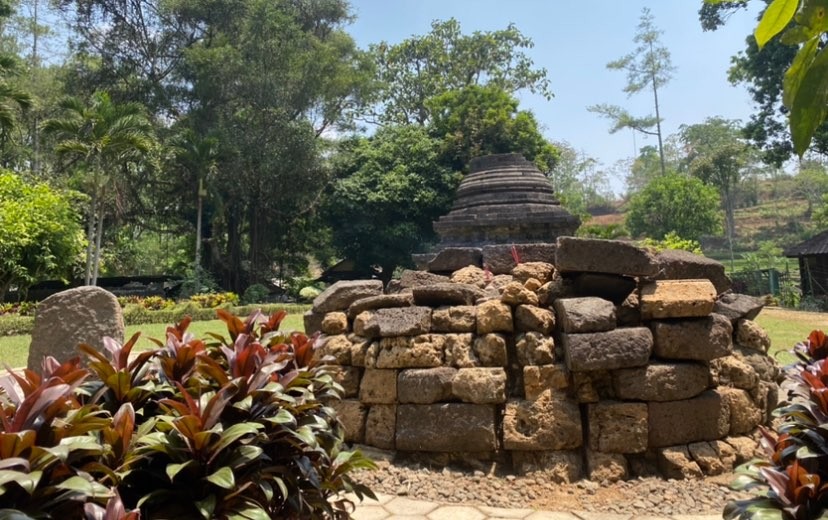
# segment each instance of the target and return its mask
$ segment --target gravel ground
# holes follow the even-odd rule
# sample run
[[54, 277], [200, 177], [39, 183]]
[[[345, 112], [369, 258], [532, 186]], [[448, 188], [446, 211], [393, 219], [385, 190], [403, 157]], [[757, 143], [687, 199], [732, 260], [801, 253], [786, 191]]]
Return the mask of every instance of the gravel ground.
[[720, 514], [726, 502], [733, 499], [746, 498], [747, 494], [733, 491], [728, 487], [734, 475], [728, 474], [696, 480], [663, 480], [655, 478], [642, 478], [614, 483], [597, 483], [584, 480], [570, 484], [555, 484], [539, 477], [517, 477], [513, 475], [498, 475], [496, 471], [490, 472], [427, 467], [416, 463], [408, 464], [378, 460], [378, 471], [360, 472], [354, 476], [376, 492], [442, 503], [463, 503], [512, 508], [532, 508], [557, 511], [587, 511], [643, 515]]

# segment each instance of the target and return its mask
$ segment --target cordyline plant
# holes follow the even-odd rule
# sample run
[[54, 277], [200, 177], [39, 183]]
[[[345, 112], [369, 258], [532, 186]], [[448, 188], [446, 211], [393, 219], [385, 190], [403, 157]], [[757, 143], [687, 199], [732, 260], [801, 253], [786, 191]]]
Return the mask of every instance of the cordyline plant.
[[792, 350], [800, 360], [786, 368], [786, 379], [782, 387], [787, 390], [788, 402], [773, 412], [780, 420], [775, 433], [763, 428], [761, 442], [767, 453], [767, 459], [752, 460], [736, 470], [741, 474], [734, 483], [735, 488], [759, 491], [754, 498], [729, 502], [724, 509], [724, 519], [770, 519], [801, 520], [828, 517], [828, 360], [828, 339], [822, 331], [814, 330], [806, 341], [798, 344]]
[[287, 334], [278, 330], [285, 312], [266, 317], [257, 311], [244, 321], [222, 310], [217, 313], [227, 326], [229, 338], [213, 334], [207, 343], [188, 334], [189, 318], [167, 329], [166, 342], [156, 341], [158, 349], [131, 356], [137, 334], [123, 345], [106, 338], [105, 355], [86, 345], [79, 347], [88, 358], [88, 369], [81, 366], [79, 357], [62, 364], [47, 357], [41, 375], [29, 370], [2, 380], [0, 395], [0, 519], [75, 518], [107, 520], [169, 518], [242, 519], [301, 518], [348, 518], [354, 506], [340, 495], [351, 491], [360, 499], [373, 493], [349, 477], [354, 469], [374, 467], [360, 452], [344, 450], [344, 432], [332, 409], [322, 403], [341, 394], [327, 365], [314, 363], [312, 340], [300, 333]]

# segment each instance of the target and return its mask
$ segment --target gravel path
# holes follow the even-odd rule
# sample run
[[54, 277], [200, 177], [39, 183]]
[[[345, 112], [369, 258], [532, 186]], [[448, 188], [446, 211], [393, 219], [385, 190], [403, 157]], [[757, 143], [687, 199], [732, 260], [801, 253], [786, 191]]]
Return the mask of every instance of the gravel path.
[[735, 492], [728, 487], [734, 475], [729, 474], [698, 480], [664, 480], [653, 478], [643, 478], [615, 483], [597, 483], [584, 480], [571, 484], [555, 484], [538, 477], [517, 477], [513, 475], [488, 474], [482, 471], [464, 471], [446, 468], [429, 468], [420, 464], [406, 464], [379, 460], [377, 471], [357, 473], [356, 478], [376, 492], [442, 503], [463, 503], [513, 508], [532, 508], [557, 511], [587, 511], [644, 515], [721, 514], [726, 501], [749, 496], [744, 493]]

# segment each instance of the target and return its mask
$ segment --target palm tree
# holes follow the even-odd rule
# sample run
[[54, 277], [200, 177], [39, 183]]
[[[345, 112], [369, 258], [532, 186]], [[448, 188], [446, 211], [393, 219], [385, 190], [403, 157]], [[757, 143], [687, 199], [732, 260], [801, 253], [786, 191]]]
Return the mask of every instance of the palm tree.
[[73, 165], [80, 166], [86, 175], [85, 187], [90, 199], [88, 209], [86, 270], [84, 283], [96, 286], [99, 269], [107, 187], [118, 173], [124, 170], [128, 164], [143, 161], [154, 142], [151, 125], [144, 113], [144, 106], [134, 103], [117, 104], [112, 102], [108, 94], [104, 92], [95, 92], [87, 104], [76, 98], [67, 98], [59, 105], [64, 111], [64, 117], [44, 121], [43, 130], [58, 136], [59, 141], [56, 146], [56, 153]]
[[[28, 110], [32, 105], [32, 97], [8, 79], [18, 74], [17, 61], [10, 55], [0, 55], [0, 149], [6, 152], [13, 139], [12, 133], [18, 128], [20, 112]], [[8, 167], [10, 159], [8, 155], [4, 153], [2, 164]]]

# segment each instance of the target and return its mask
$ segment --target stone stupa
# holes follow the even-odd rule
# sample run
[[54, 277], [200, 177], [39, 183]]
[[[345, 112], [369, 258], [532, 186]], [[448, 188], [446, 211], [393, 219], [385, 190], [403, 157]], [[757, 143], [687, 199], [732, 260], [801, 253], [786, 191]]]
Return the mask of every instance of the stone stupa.
[[433, 272], [450, 272], [469, 265], [487, 267], [494, 274], [510, 272], [516, 256], [521, 262], [538, 261], [553, 262], [556, 237], [573, 235], [580, 224], [579, 219], [561, 206], [548, 179], [534, 165], [520, 154], [511, 153], [485, 156], [472, 159], [469, 172], [460, 183], [451, 211], [434, 222], [433, 227], [440, 237], [440, 242], [431, 253], [414, 256], [418, 266]]

